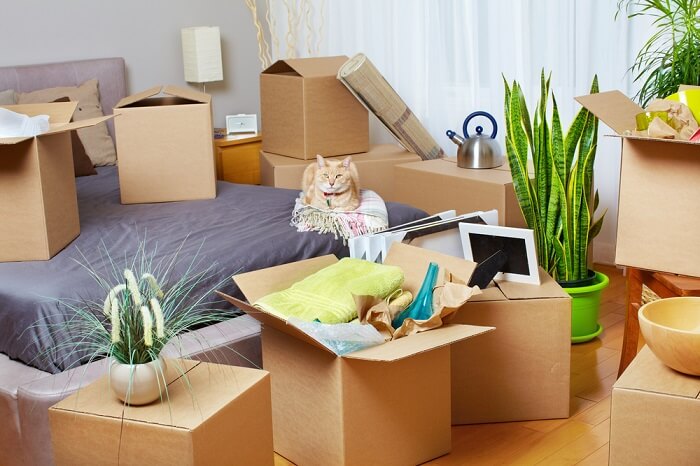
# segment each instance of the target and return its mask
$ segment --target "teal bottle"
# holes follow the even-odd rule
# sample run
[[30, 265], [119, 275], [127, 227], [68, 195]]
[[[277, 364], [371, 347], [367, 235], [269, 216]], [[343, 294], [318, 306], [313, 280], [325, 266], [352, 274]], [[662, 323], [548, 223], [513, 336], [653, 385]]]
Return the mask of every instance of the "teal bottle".
[[426, 275], [419, 291], [415, 298], [409, 307], [396, 316], [392, 322], [392, 327], [396, 329], [400, 328], [406, 318], [411, 318], [415, 320], [427, 320], [433, 315], [433, 308], [432, 304], [433, 298], [433, 289], [437, 280], [438, 272], [439, 268], [438, 264], [431, 262], [428, 268]]

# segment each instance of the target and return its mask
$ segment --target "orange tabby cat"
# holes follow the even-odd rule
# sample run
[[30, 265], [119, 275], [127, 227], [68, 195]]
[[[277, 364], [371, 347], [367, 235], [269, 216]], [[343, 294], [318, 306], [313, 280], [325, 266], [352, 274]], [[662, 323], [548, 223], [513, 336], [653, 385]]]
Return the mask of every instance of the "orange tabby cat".
[[359, 178], [356, 167], [349, 155], [341, 162], [326, 161], [321, 155], [317, 155], [317, 162], [310, 165], [305, 169], [302, 182], [303, 202], [308, 205], [323, 209], [342, 211], [351, 211], [357, 209], [360, 204]]

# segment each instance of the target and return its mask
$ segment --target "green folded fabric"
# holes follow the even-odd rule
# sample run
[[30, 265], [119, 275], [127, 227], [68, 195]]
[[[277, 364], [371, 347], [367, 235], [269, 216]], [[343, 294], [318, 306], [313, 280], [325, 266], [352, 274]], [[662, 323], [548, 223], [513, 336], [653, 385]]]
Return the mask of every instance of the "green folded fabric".
[[256, 307], [283, 318], [293, 316], [306, 321], [318, 320], [323, 323], [346, 323], [357, 317], [357, 310], [353, 295], [378, 297], [383, 299], [402, 286], [404, 279], [404, 273], [399, 267], [379, 264], [359, 259], [343, 258], [338, 262], [311, 275], [287, 289], [264, 296], [254, 303]]

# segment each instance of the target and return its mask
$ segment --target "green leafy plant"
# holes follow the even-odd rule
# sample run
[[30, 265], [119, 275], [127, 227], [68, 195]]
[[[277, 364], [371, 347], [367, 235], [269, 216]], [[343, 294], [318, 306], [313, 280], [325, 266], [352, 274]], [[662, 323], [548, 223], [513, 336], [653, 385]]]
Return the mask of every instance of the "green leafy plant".
[[[146, 241], [142, 241], [132, 258], [118, 261], [111, 257], [106, 246], [102, 250], [109, 276], [102, 276], [87, 260], [77, 261], [93, 278], [104, 293], [104, 300], [56, 300], [68, 318], [60, 323], [38, 322], [38, 326], [47, 329], [52, 346], [46, 354], [61, 354], [68, 367], [106, 357], [110, 357], [121, 364], [142, 364], [157, 360], [162, 350], [169, 341], [189, 330], [223, 321], [236, 315], [230, 310], [218, 308], [222, 302], [209, 299], [229, 276], [211, 286], [212, 281], [217, 279], [216, 264], [204, 265], [200, 258], [183, 259], [179, 255], [182, 245], [169, 257], [154, 264], [155, 253], [146, 253]], [[180, 275], [173, 278], [175, 268], [186, 270]]]
[[[588, 278], [588, 248], [591, 241], [600, 231], [605, 213], [597, 221], [591, 221], [599, 202], [598, 192], [592, 197], [593, 166], [597, 149], [598, 119], [584, 108], [579, 111], [567, 133], [563, 133], [556, 100], [552, 92], [551, 121], [548, 116], [548, 102], [550, 94], [550, 80], [542, 71], [540, 96], [532, 122], [529, 114], [521, 86], [515, 80], [510, 87], [504, 76], [505, 94], [506, 142], [508, 160], [511, 168], [516, 195], [528, 227], [534, 231], [539, 264], [555, 279], [561, 281], [572, 281]], [[530, 178], [528, 171], [528, 160], [531, 156], [534, 167], [534, 178]], [[591, 93], [598, 93], [598, 82], [595, 76], [591, 88]]]
[[700, 4], [700, 0], [618, 0], [618, 11], [616, 16], [622, 12], [626, 13], [628, 19], [643, 16], [651, 17], [655, 31], [640, 49], [630, 70], [634, 75], [634, 81], [642, 84], [636, 98], [644, 108], [653, 98], [663, 98], [676, 92], [680, 84], [700, 85]]

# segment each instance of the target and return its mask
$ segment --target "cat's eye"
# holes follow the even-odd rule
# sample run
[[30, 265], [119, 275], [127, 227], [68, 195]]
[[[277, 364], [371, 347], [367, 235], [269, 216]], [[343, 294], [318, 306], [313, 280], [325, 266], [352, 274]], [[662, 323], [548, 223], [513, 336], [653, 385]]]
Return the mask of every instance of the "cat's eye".
[[343, 175], [338, 174], [334, 177], [337, 179], [341, 177]]
[[323, 176], [321, 177], [328, 179], [329, 177], [329, 175], [325, 173], [321, 175]]

